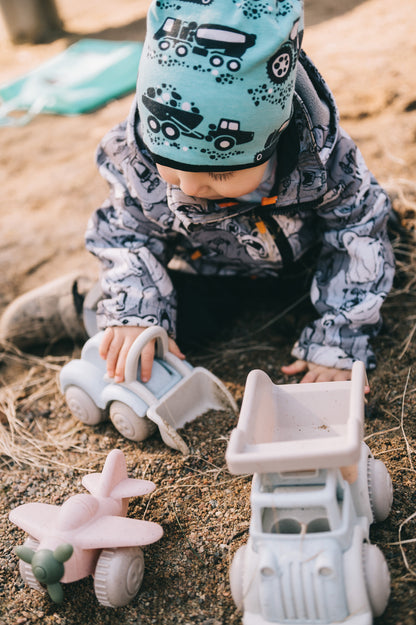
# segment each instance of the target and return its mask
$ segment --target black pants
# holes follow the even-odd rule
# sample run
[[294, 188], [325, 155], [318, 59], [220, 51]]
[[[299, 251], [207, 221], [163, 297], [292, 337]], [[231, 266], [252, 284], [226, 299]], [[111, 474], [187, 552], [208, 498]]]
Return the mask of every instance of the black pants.
[[296, 263], [279, 277], [273, 278], [261, 278], [218, 276], [203, 276], [178, 272], [169, 272], [177, 293], [178, 304], [177, 321], [177, 341], [180, 347], [185, 350], [191, 347], [205, 342], [228, 331], [238, 319], [248, 313], [267, 312], [277, 314], [309, 291], [312, 272], [309, 266], [304, 263]]

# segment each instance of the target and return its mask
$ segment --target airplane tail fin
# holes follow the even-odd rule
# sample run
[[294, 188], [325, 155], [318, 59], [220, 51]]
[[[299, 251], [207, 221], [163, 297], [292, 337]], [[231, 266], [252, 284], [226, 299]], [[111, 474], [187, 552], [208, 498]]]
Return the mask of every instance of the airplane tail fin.
[[136, 496], [141, 496], [152, 492], [155, 488], [155, 484], [149, 481], [130, 478], [127, 477], [127, 469], [124, 455], [121, 450], [113, 449], [108, 455], [101, 473], [94, 473], [84, 476], [82, 480], [83, 485], [93, 496], [102, 497], [110, 497], [116, 499], [125, 499]]

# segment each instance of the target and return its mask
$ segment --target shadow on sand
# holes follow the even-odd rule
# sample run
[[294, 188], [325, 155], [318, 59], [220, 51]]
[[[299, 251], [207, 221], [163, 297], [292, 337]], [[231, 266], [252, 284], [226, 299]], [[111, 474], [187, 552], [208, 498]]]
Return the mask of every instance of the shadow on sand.
[[364, 2], [365, 0], [338, 0], [304, 0], [305, 18], [305, 24], [307, 28], [320, 23], [324, 21], [332, 19], [350, 11]]
[[[123, 25], [94, 32], [86, 33], [79, 33], [66, 31], [64, 27], [61, 32], [57, 32], [51, 35], [50, 41], [56, 38], [64, 37], [71, 43], [83, 38], [94, 38], [107, 40], [126, 41], [144, 41], [146, 30], [146, 18], [144, 17]], [[312, 26], [339, 16], [350, 11], [367, 0], [344, 0], [341, 2], [338, 0], [304, 0], [305, 4], [305, 23], [307, 28]]]

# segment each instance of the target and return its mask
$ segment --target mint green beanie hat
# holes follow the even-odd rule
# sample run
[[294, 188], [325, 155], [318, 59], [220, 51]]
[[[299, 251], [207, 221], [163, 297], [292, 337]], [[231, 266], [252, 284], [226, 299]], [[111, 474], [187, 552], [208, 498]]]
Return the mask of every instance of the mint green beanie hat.
[[144, 143], [156, 162], [177, 169], [192, 171], [230, 171], [257, 166], [268, 160], [274, 152], [279, 136], [290, 121], [297, 63], [303, 30], [303, 0], [155, 0], [150, 7], [147, 19], [147, 33], [139, 68], [137, 87], [137, 102]]

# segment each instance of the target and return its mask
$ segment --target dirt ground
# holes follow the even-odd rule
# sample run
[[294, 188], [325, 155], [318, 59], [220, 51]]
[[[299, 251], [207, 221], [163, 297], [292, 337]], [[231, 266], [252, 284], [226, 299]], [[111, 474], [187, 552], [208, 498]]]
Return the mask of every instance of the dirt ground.
[[[92, 429], [71, 418], [55, 383], [62, 364], [79, 354], [79, 346], [61, 343], [29, 356], [5, 347], [0, 360], [0, 474], [1, 480], [0, 625], [53, 624], [67, 625], [128, 624], [232, 625], [242, 621], [233, 604], [228, 583], [228, 567], [237, 547], [248, 538], [250, 478], [231, 476], [226, 469], [224, 455], [230, 430], [236, 425], [236, 416], [216, 412], [187, 426], [184, 434], [192, 451], [186, 458], [166, 447], [157, 434], [137, 445], [124, 440], [108, 422]], [[303, 45], [330, 84], [338, 102], [343, 125], [359, 145], [371, 169], [389, 193], [406, 233], [392, 233], [398, 261], [396, 284], [384, 307], [384, 329], [374, 343], [379, 366], [370, 376], [371, 391], [367, 405], [366, 440], [375, 456], [386, 463], [394, 484], [393, 508], [387, 520], [371, 530], [371, 540], [382, 548], [391, 572], [391, 596], [385, 614], [374, 621], [378, 625], [413, 625], [416, 621], [416, 549], [414, 545], [416, 524], [415, 426], [416, 374], [415, 367], [416, 295], [414, 229], [416, 220], [416, 44], [414, 36], [415, 0], [403, 0], [393, 6], [390, 0], [305, 0], [307, 28]], [[18, 294], [73, 269], [97, 270], [82, 246], [86, 219], [105, 197], [106, 187], [96, 172], [93, 158], [96, 144], [105, 132], [128, 114], [130, 95], [86, 116], [69, 118], [41, 115], [25, 127], [0, 129], [0, 311]], [[100, 470], [109, 450], [120, 447], [125, 452], [130, 476], [154, 480], [157, 488], [152, 495], [130, 501], [129, 516], [156, 521], [164, 528], [163, 540], [145, 549], [146, 569], [141, 593], [128, 607], [112, 610], [97, 605], [91, 578], [65, 586], [65, 602], [60, 606], [22, 584], [13, 547], [23, 541], [23, 533], [8, 522], [9, 509], [32, 500], [58, 504], [82, 489], [80, 481], [85, 472]], [[240, 403], [248, 371], [263, 368], [276, 383], [288, 382], [280, 373], [280, 366], [288, 361], [291, 346], [311, 310], [305, 301], [294, 304], [290, 311], [244, 311], [230, 337], [220, 337], [204, 349], [187, 355], [190, 362], [208, 367], [224, 381]], [[8, 41], [6, 29], [0, 23], [0, 84], [25, 73], [81, 37], [135, 40], [142, 37], [147, 0], [58, 0], [57, 4], [65, 27], [66, 35], [47, 44], [14, 46]]]

